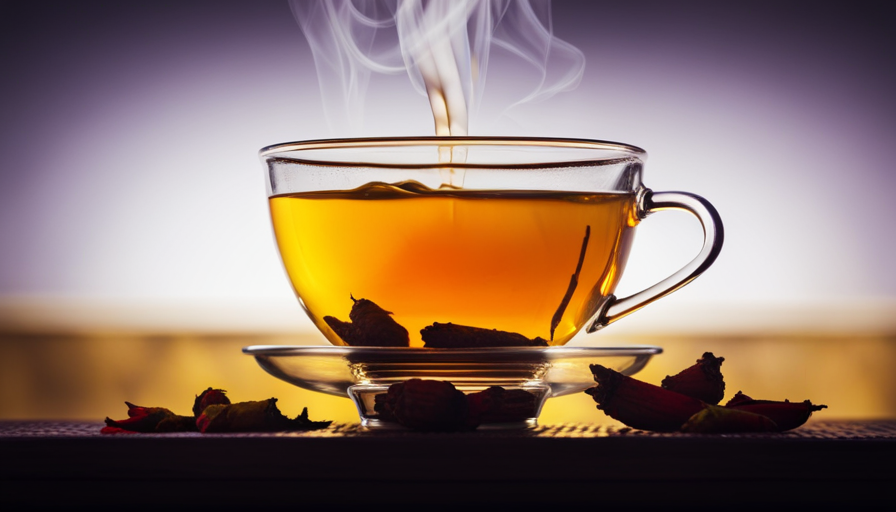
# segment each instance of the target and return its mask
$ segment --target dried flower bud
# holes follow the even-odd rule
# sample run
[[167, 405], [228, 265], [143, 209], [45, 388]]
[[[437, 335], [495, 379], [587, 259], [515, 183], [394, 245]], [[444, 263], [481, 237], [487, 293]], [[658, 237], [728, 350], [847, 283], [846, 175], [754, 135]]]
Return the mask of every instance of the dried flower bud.
[[522, 421], [536, 416], [538, 403], [536, 396], [529, 392], [521, 389], [506, 390], [498, 386], [494, 386], [485, 390], [467, 395], [467, 399], [469, 406], [469, 415], [474, 424], [515, 422]]
[[226, 395], [226, 391], [209, 387], [200, 394], [196, 396], [192, 410], [195, 418], [198, 417], [209, 405], [218, 404], [226, 405], [232, 403]]
[[791, 430], [802, 425], [808, 420], [812, 413], [828, 407], [824, 405], [814, 405], [808, 399], [802, 402], [755, 400], [739, 392], [739, 393], [726, 404], [726, 408], [758, 414], [768, 417], [776, 423], [779, 431]]
[[200, 432], [207, 433], [238, 432], [260, 432], [285, 430], [285, 418], [276, 406], [276, 399], [272, 398], [267, 400], [259, 401], [242, 402], [237, 404], [214, 404], [207, 407], [198, 418], [196, 422]]
[[375, 396], [375, 409], [385, 421], [393, 420], [411, 429], [427, 431], [452, 431], [469, 429], [477, 426], [468, 424], [468, 407], [466, 396], [449, 382], [432, 380], [411, 379], [404, 382], [391, 385], [387, 393]]
[[100, 432], [104, 434], [125, 433], [154, 433], [177, 432], [195, 431], [196, 427], [193, 418], [177, 415], [165, 408], [137, 406], [129, 402], [125, 402], [128, 407], [128, 419], [116, 421], [107, 417], [105, 421], [106, 425]]
[[280, 412], [276, 404], [276, 397], [261, 401], [252, 401], [226, 405], [222, 404], [214, 404], [207, 407], [195, 422], [202, 433], [266, 432], [296, 430], [309, 430], [325, 428], [331, 423], [327, 421], [315, 422], [308, 420], [307, 408], [303, 409], [302, 414], [294, 420], [290, 420]]
[[745, 411], [712, 405], [707, 405], [707, 407], [692, 416], [681, 428], [682, 432], [692, 433], [713, 434], [738, 433], [773, 432], [779, 431], [778, 425], [766, 416]]
[[300, 415], [299, 415], [294, 419], [290, 421], [290, 430], [314, 430], [323, 429], [329, 427], [332, 421], [313, 421], [309, 419], [307, 407], [304, 407]]
[[754, 399], [744, 394], [742, 391], [738, 391], [735, 396], [728, 401], [725, 405], [727, 407], [731, 407], [739, 404], [745, 402], [750, 402], [754, 400]]
[[386, 393], [381, 393], [374, 396], [374, 409], [377, 413], [379, 419], [383, 421], [394, 422], [398, 422], [394, 415], [394, 408], [398, 401], [399, 397], [403, 391], [404, 383], [397, 383], [392, 385], [388, 388]]
[[676, 431], [695, 414], [704, 408], [706, 404], [697, 399], [628, 377], [605, 367], [595, 364], [590, 367], [598, 386], [585, 391], [597, 402], [597, 407], [611, 417], [631, 427], [646, 430], [666, 432]]
[[720, 367], [725, 358], [715, 356], [710, 352], [706, 352], [695, 364], [674, 376], [667, 376], [661, 383], [663, 388], [683, 394], [713, 405], [717, 404], [724, 398], [725, 385]]

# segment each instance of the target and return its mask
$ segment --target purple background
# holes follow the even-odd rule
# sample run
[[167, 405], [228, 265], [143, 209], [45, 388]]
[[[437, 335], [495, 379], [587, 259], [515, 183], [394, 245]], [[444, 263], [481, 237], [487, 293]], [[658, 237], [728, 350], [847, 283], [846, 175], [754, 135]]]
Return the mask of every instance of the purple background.
[[[269, 143], [340, 135], [326, 131], [311, 54], [284, 0], [261, 2], [3, 2], [0, 6], [0, 302], [7, 305], [52, 298], [87, 300], [204, 304], [226, 301], [238, 305], [279, 304], [294, 314], [297, 308], [279, 263], [269, 226], [257, 150]], [[651, 154], [644, 181], [655, 190], [686, 190], [704, 195], [719, 208], [727, 228], [726, 246], [717, 264], [693, 284], [650, 308], [670, 314], [704, 304], [734, 312], [765, 307], [794, 312], [790, 321], [809, 325], [818, 317], [850, 305], [892, 328], [896, 285], [891, 259], [896, 252], [893, 153], [896, 146], [896, 30], [891, 4], [871, 2], [828, 4], [820, 2], [554, 2], [554, 34], [582, 49], [588, 62], [580, 88], [498, 118], [488, 98], [517, 83], [520, 68], [510, 63], [493, 67], [473, 134], [518, 134], [619, 140], [643, 147]], [[682, 214], [652, 216], [642, 227], [620, 292], [634, 292], [673, 271], [695, 254], [700, 230]], [[374, 80], [365, 114], [367, 135], [426, 135], [432, 131], [426, 100], [401, 76]], [[706, 319], [694, 313], [682, 320], [693, 325]]]

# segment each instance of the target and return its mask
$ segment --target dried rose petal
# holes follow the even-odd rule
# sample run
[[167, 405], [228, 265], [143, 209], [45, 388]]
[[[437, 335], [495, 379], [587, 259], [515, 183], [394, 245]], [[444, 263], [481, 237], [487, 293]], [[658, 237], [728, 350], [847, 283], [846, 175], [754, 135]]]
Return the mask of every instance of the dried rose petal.
[[535, 417], [537, 413], [538, 400], [535, 395], [522, 389], [507, 390], [498, 386], [494, 386], [485, 390], [467, 395], [467, 399], [469, 406], [469, 415], [475, 424], [516, 422]]
[[384, 420], [393, 420], [411, 429], [427, 431], [452, 431], [470, 429], [477, 425], [469, 425], [468, 405], [466, 396], [449, 382], [432, 380], [411, 379], [404, 382], [391, 385], [387, 393], [375, 396], [375, 409]]
[[276, 397], [261, 401], [252, 401], [233, 404], [215, 404], [208, 406], [196, 420], [196, 425], [202, 433], [270, 432], [283, 431], [311, 430], [325, 428], [331, 424], [327, 421], [319, 422], [313, 422], [308, 419], [307, 407], [300, 416], [292, 420], [283, 415], [279, 410], [276, 404]]
[[634, 379], [597, 364], [589, 366], [598, 385], [585, 391], [597, 402], [597, 407], [611, 417], [620, 421], [630, 427], [645, 430], [666, 432], [677, 431], [688, 419], [706, 406], [702, 401]]
[[137, 406], [129, 402], [125, 402], [128, 407], [128, 419], [115, 421], [107, 417], [105, 422], [109, 430], [103, 429], [102, 433], [120, 433], [111, 429], [118, 429], [136, 433], [179, 432], [196, 430], [193, 418], [179, 416], [165, 408]]
[[738, 433], [773, 432], [778, 431], [778, 427], [774, 421], [762, 415], [730, 408], [711, 405], [707, 405], [707, 407], [692, 416], [681, 428], [681, 432], [711, 434]]
[[725, 358], [715, 356], [710, 352], [706, 352], [695, 364], [674, 376], [667, 376], [661, 383], [663, 388], [683, 394], [713, 405], [717, 404], [724, 398], [725, 385], [720, 367]]
[[200, 394], [196, 396], [192, 410], [194, 417], [198, 417], [209, 405], [218, 404], [226, 405], [232, 403], [226, 395], [226, 391], [221, 389], [216, 389], [209, 387]]
[[759, 400], [755, 400], [738, 391], [736, 396], [726, 404], [726, 408], [759, 414], [768, 417], [776, 423], [779, 431], [791, 430], [802, 425], [808, 420], [812, 413], [828, 407], [824, 405], [814, 405], [808, 400], [801, 402]]

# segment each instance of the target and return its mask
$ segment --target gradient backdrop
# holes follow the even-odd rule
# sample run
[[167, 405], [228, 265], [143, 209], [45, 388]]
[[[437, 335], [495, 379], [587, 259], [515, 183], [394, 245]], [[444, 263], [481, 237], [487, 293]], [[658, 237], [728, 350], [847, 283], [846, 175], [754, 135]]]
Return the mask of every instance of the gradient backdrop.
[[[327, 129], [309, 49], [284, 0], [267, 1], [40, 2], [4, 1], [0, 6], [0, 330], [6, 334], [4, 383], [31, 389], [38, 399], [59, 390], [41, 386], [50, 360], [89, 356], [50, 336], [101, 339], [96, 358], [117, 349], [135, 360], [119, 372], [131, 375], [143, 359], [109, 333], [132, 336], [217, 333], [297, 333], [309, 342], [319, 342], [299, 309], [281, 267], [269, 225], [258, 148], [277, 142], [338, 136]], [[681, 343], [715, 334], [762, 337], [768, 344], [754, 362], [779, 356], [768, 336], [801, 333], [825, 340], [806, 350], [835, 366], [873, 338], [855, 375], [887, 371], [894, 358], [892, 335], [896, 330], [896, 228], [896, 168], [896, 18], [889, 2], [611, 2], [555, 1], [553, 9], [554, 33], [584, 51], [588, 63], [579, 89], [502, 115], [488, 100], [520, 82], [513, 62], [493, 67], [471, 134], [563, 136], [623, 141], [646, 148], [650, 155], [644, 182], [655, 190], [685, 190], [704, 195], [716, 205], [726, 224], [726, 245], [717, 264], [693, 284], [606, 331], [608, 336], [677, 336]], [[701, 229], [685, 214], [651, 216], [641, 227], [620, 293], [635, 292], [674, 271], [698, 251]], [[414, 92], [405, 76], [374, 78], [368, 97], [364, 135], [429, 135], [433, 129], [426, 99]], [[9, 392], [0, 397], [0, 416], [52, 415]], [[866, 387], [888, 387], [872, 415], [896, 414], [893, 379]], [[73, 407], [57, 416], [95, 416], [110, 407], [103, 394], [89, 409]], [[688, 353], [666, 350], [676, 363], [689, 364], [705, 346], [700, 342]], [[84, 390], [96, 397], [120, 381], [110, 378]], [[151, 393], [136, 383], [153, 381], [151, 374], [120, 392]], [[217, 345], [235, 351], [244, 340], [238, 337]], [[189, 372], [191, 356], [184, 352], [177, 361]], [[254, 369], [253, 378], [272, 380]]]

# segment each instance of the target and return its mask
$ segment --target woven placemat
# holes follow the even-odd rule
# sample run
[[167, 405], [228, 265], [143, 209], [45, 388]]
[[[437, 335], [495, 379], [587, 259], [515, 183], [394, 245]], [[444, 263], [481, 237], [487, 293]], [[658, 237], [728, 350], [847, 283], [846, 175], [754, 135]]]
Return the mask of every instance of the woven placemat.
[[[479, 430], [472, 432], [446, 433], [423, 433], [400, 429], [380, 430], [368, 430], [357, 424], [336, 423], [324, 430], [305, 432], [269, 433], [213, 434], [217, 437], [351, 437], [356, 438], [442, 436], [450, 437], [553, 438], [598, 438], [628, 436], [664, 438], [708, 437], [700, 434], [657, 433], [622, 427], [594, 424], [569, 423], [539, 426], [528, 430]], [[896, 421], [892, 420], [877, 421], [815, 421], [789, 432], [770, 434], [737, 434], [715, 435], [710, 437], [739, 438], [824, 439], [851, 439], [855, 440], [896, 439]], [[103, 423], [97, 422], [50, 421], [0, 421], [0, 437], [99, 437]], [[167, 438], [174, 437], [203, 437], [208, 435], [196, 433], [174, 433], [170, 434], [130, 434], [134, 436]]]

